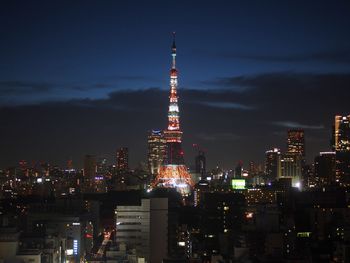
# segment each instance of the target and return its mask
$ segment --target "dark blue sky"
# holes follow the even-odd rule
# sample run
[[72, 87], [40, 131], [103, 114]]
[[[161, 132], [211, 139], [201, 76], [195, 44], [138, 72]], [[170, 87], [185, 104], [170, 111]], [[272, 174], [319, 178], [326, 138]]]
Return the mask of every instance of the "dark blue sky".
[[[69, 1], [2, 1], [0, 12], [0, 116], [4, 122], [0, 136], [2, 165], [14, 164], [20, 159], [47, 159], [58, 164], [71, 157], [79, 164], [84, 154], [111, 155], [118, 146], [129, 146], [133, 165], [145, 158], [147, 129], [166, 127], [166, 109], [170, 59], [171, 31], [177, 31], [179, 81], [185, 146], [191, 163], [193, 151], [190, 146], [193, 141], [208, 149], [209, 165], [221, 164], [227, 167], [234, 164], [240, 159], [262, 161], [266, 149], [271, 146], [285, 147], [285, 131], [292, 126], [305, 128], [310, 161], [318, 151], [327, 149], [333, 114], [349, 114], [348, 104], [350, 77], [350, 1]], [[60, 141], [60, 145], [51, 144], [53, 140]], [[124, 121], [121, 116], [129, 116]], [[82, 121], [87, 126], [82, 129]]]

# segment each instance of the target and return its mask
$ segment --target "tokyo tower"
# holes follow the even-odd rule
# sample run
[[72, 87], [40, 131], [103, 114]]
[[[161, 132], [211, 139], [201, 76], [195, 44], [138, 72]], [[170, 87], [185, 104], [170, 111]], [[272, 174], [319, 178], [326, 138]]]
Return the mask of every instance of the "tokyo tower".
[[169, 97], [170, 101], [168, 111], [168, 128], [164, 131], [164, 135], [166, 142], [166, 155], [160, 168], [159, 173], [155, 179], [154, 186], [176, 188], [178, 192], [184, 195], [188, 194], [192, 185], [193, 185], [191, 177], [187, 170], [187, 168], [184, 163], [184, 155], [181, 144], [182, 136], [182, 132], [180, 128], [179, 113], [177, 90], [178, 80], [177, 78], [178, 72], [176, 68], [176, 54], [175, 33], [174, 31], [173, 36], [172, 53], [171, 51], [172, 59], [172, 66], [170, 72], [170, 95]]

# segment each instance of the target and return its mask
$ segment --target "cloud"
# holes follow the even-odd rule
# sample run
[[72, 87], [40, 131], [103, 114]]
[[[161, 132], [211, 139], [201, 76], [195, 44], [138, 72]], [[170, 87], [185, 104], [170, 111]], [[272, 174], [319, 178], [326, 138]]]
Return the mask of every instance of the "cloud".
[[317, 130], [326, 128], [323, 126], [325, 125], [312, 125], [302, 124], [297, 122], [289, 121], [278, 121], [274, 122], [271, 122], [275, 125], [287, 128], [298, 129], [296, 128], [305, 129], [312, 129]]
[[12, 95], [16, 95], [36, 93], [44, 93], [49, 91], [53, 89], [55, 86], [54, 84], [42, 82], [18, 81], [0, 81], [0, 96]]
[[[307, 157], [312, 160], [318, 151], [328, 149], [334, 114], [349, 114], [350, 88], [350, 74], [301, 74], [286, 72], [250, 76], [228, 77], [223, 85], [217, 84], [215, 89], [203, 90], [179, 89], [180, 122], [183, 133], [183, 146], [186, 153], [185, 159], [188, 165], [192, 165], [195, 153], [190, 145], [197, 143], [207, 150], [207, 159], [209, 167], [221, 163], [228, 167], [238, 160], [263, 162], [265, 150], [273, 146], [283, 148], [286, 143], [287, 129], [292, 128], [304, 128], [307, 147]], [[0, 156], [4, 156], [0, 161], [0, 167], [13, 160], [24, 159], [44, 159], [64, 162], [65, 158], [72, 157], [75, 162], [81, 163], [84, 154], [111, 153], [113, 162], [116, 147], [129, 146], [132, 165], [145, 160], [147, 153], [147, 131], [154, 129], [165, 129], [167, 125], [168, 91], [157, 88], [135, 90], [121, 90], [109, 93], [106, 97], [95, 99], [79, 99], [40, 103], [30, 106], [14, 106], [0, 107], [0, 118], [2, 122], [0, 132]], [[249, 87], [243, 91], [232, 90], [228, 84]], [[253, 107], [255, 110], [241, 110], [242, 106]], [[235, 110], [222, 110], [227, 108]]]
[[292, 89], [294, 88], [298, 90], [301, 89], [309, 89], [316, 88], [321, 89], [325, 88], [329, 89], [333, 85], [340, 87], [346, 88], [350, 83], [350, 73], [334, 73], [324, 74], [306, 73], [284, 72], [279, 72], [277, 73], [269, 73], [256, 75], [240, 76], [229, 77], [223, 78], [219, 78], [210, 82], [214, 85], [217, 85], [225, 88], [230, 87], [234, 87], [238, 86], [244, 88], [263, 88], [270, 89], [278, 88], [282, 90]]
[[255, 107], [244, 105], [239, 103], [229, 102], [216, 102], [212, 101], [214, 102], [199, 102], [203, 105], [209, 106], [210, 107], [226, 109], [230, 109], [247, 110], [253, 110], [254, 108]]
[[74, 85], [70, 87], [71, 86], [66, 85], [68, 89], [71, 89], [79, 91], [87, 91], [95, 89], [109, 89], [113, 87], [113, 85], [109, 83], [94, 83], [96, 84]]
[[106, 79], [114, 81], [135, 81], [139, 82], [144, 81], [155, 81], [156, 79], [152, 77], [148, 76], [140, 75], [114, 75], [110, 76], [107, 76]]
[[251, 60], [265, 62], [281, 62], [285, 63], [308, 62], [316, 62], [335, 63], [339, 63], [350, 64], [350, 50], [324, 50], [326, 51], [314, 52], [315, 53], [310, 52], [302, 54], [299, 53], [295, 54], [282, 54], [278, 55], [274, 54], [275, 55], [269, 54], [253, 54], [231, 53], [227, 52], [218, 54], [219, 57], [231, 59], [236, 59]]

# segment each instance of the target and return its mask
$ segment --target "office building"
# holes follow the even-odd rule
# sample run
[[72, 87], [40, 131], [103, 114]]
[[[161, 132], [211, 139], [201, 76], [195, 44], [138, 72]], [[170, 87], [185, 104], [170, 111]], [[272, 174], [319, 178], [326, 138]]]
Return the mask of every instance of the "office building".
[[274, 181], [275, 180], [281, 176], [281, 153], [279, 149], [278, 148], [274, 148], [265, 152], [265, 173], [268, 178], [270, 181]]
[[149, 133], [148, 138], [148, 164], [149, 172], [154, 176], [156, 176], [159, 172], [160, 166], [162, 165], [166, 152], [166, 142], [163, 134], [162, 131], [154, 130], [153, 130]]
[[341, 116], [337, 115], [335, 117], [334, 134], [333, 132], [334, 139], [334, 143], [333, 147], [336, 152], [350, 152], [350, 115], [346, 116]]
[[279, 179], [284, 178], [290, 178], [292, 181], [292, 186], [296, 187], [300, 187], [301, 183], [302, 173], [302, 155], [298, 153], [292, 153], [288, 152], [281, 155], [281, 171]]
[[129, 168], [129, 157], [128, 148], [126, 147], [122, 147], [117, 150], [116, 159], [116, 167], [118, 171], [127, 171]]
[[336, 180], [336, 153], [334, 152], [320, 152], [320, 154], [319, 155], [315, 157], [315, 163], [314, 161], [315, 169], [315, 178], [316, 182], [319, 186], [328, 185], [334, 183]]
[[94, 178], [96, 174], [97, 165], [96, 164], [96, 160], [95, 156], [91, 155], [86, 155], [84, 159], [84, 177], [89, 178]]
[[167, 257], [168, 245], [168, 198], [151, 198], [149, 199], [142, 199], [140, 205], [117, 206], [115, 211], [116, 217], [116, 242], [121, 244], [122, 243], [126, 244], [128, 249], [135, 249], [137, 257], [144, 258], [147, 262], [160, 263]]
[[205, 178], [206, 170], [206, 159], [204, 151], [199, 150], [197, 156], [195, 158], [195, 172], [200, 175], [201, 179], [203, 179]]
[[290, 129], [292, 130], [288, 130], [287, 141], [287, 152], [289, 153], [300, 154], [304, 159], [305, 155], [305, 147], [304, 130], [300, 129]]
[[346, 116], [340, 116], [335, 116], [335, 120], [333, 136], [333, 148], [336, 153], [336, 181], [343, 185], [350, 185], [350, 115]]

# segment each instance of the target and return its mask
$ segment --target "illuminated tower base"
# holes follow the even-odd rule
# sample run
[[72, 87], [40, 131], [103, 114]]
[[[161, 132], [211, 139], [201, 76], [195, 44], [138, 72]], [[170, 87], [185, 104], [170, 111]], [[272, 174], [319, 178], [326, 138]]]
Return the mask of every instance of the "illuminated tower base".
[[190, 174], [189, 174], [185, 165], [173, 165], [169, 164], [171, 165], [163, 165], [161, 166], [159, 174], [156, 179], [156, 186], [159, 187], [175, 188], [179, 192], [183, 195], [185, 195], [189, 194], [192, 186], [192, 180]]

